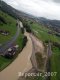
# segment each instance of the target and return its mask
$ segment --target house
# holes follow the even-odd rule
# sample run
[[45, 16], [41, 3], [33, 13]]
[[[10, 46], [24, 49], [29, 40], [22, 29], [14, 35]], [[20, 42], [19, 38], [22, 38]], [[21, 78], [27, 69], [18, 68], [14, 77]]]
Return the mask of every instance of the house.
[[0, 34], [5, 35], [5, 36], [9, 35], [9, 31], [1, 30], [0, 29]]
[[8, 50], [8, 54], [11, 55], [15, 55], [16, 51], [17, 50], [13, 47], [14, 48], [9, 48]]
[[13, 46], [17, 49], [19, 48], [19, 45], [17, 45]]
[[6, 55], [5, 53], [5, 57], [10, 58], [11, 58], [15, 55], [17, 50], [18, 50], [19, 46], [20, 45], [16, 45], [8, 49]]

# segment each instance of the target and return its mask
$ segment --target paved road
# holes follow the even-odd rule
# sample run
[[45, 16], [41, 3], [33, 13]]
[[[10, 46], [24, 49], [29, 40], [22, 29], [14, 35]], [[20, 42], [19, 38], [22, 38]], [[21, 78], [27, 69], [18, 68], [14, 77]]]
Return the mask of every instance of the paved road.
[[27, 35], [28, 41], [24, 49], [23, 50], [14, 61], [15, 62], [13, 62], [6, 68], [1, 72], [0, 73], [0, 80], [18, 80], [19, 76], [18, 78], [18, 72], [22, 72], [23, 73], [30, 70], [32, 68], [32, 64], [31, 63], [30, 58], [32, 54], [32, 42], [30, 37], [28, 33], [26, 31], [25, 33], [26, 37]]
[[19, 24], [22, 22], [19, 21], [17, 28], [17, 30], [15, 36], [13, 36], [11, 40], [7, 42], [1, 47], [0, 48], [0, 53], [4, 54], [8, 51], [6, 50], [11, 47], [14, 42], [15, 42], [19, 35], [20, 31], [20, 26], [23, 26]]

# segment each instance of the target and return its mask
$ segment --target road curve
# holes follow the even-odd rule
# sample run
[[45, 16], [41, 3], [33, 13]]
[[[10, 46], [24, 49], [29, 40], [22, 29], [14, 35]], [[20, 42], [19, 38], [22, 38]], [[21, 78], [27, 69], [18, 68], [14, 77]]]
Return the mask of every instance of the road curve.
[[32, 65], [30, 59], [32, 52], [32, 43], [31, 38], [30, 38], [28, 33], [26, 31], [25, 33], [26, 37], [27, 35], [28, 41], [25, 47], [22, 51], [14, 61], [15, 62], [13, 62], [6, 68], [1, 72], [0, 73], [0, 80], [16, 80], [20, 77], [18, 77], [18, 72], [23, 72], [23, 74], [26, 70], [27, 71], [32, 68]]

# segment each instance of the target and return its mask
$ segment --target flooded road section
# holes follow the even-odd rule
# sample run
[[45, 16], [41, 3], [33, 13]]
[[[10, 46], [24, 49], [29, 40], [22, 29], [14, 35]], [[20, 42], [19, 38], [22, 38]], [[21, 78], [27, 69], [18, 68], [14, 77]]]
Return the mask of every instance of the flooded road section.
[[32, 68], [32, 65], [30, 59], [32, 52], [32, 43], [31, 38], [30, 38], [28, 33], [26, 31], [25, 34], [26, 35], [28, 39], [27, 43], [25, 47], [15, 60], [7, 67], [2, 71], [0, 73], [0, 80], [16, 80], [20, 77], [18, 77], [18, 72], [22, 72], [23, 73], [27, 71]]

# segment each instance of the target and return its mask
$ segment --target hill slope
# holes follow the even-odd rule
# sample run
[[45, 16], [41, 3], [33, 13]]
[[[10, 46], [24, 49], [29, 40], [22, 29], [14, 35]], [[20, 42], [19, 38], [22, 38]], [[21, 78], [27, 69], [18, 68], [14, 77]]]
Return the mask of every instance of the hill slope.
[[22, 17], [25, 18], [35, 18], [31, 15], [28, 15], [28, 14], [21, 11], [17, 10], [9, 5], [3, 1], [0, 0], [0, 10], [4, 11], [5, 12], [14, 17], [17, 19], [17, 18], [21, 19]]

